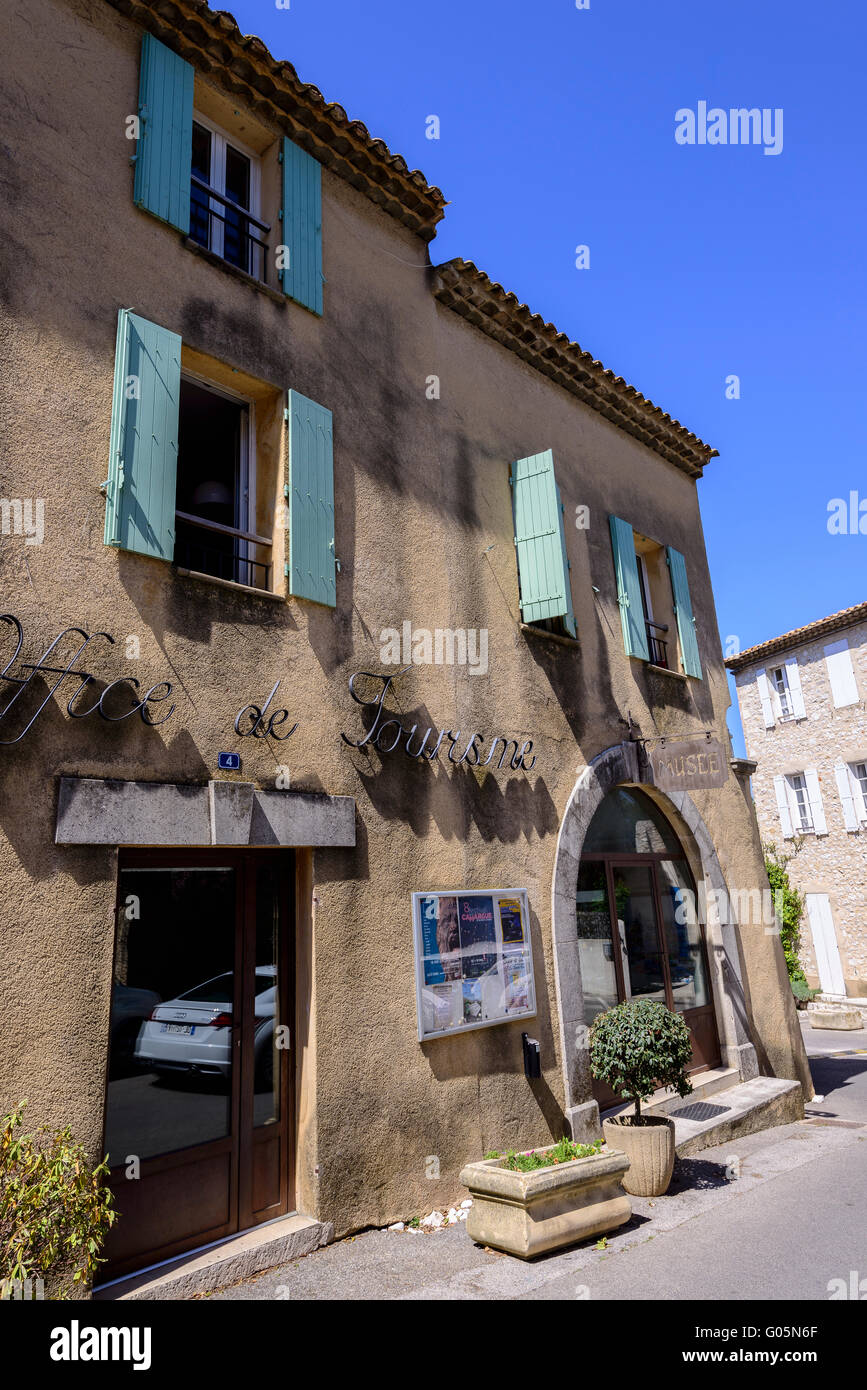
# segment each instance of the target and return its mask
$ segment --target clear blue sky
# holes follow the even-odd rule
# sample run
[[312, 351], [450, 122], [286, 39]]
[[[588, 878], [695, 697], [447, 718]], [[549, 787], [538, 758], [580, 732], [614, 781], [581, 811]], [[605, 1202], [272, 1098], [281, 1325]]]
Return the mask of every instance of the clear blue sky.
[[[270, 0], [227, 0], [243, 31], [259, 34], [273, 51], [441, 187], [450, 204], [430, 252], [435, 262], [463, 255], [717, 449], [699, 488], [721, 634], [736, 636], [742, 648], [865, 599], [866, 536], [828, 534], [828, 501], [856, 490], [867, 500], [863, 434], [867, 348], [865, 329], [865, 174], [864, 55], [867, 50], [867, 8], [853, 0], [731, 0], [713, 5], [689, 0], [591, 0], [587, 11], [570, 0], [432, 0], [292, 0], [287, 10]], [[783, 148], [776, 156], [754, 145], [680, 145], [674, 140], [676, 110], [709, 107], [783, 108]], [[590, 245], [590, 270], [575, 269], [576, 245]], [[440, 140], [426, 139], [426, 116], [440, 117]], [[740, 400], [726, 400], [725, 380], [740, 377]], [[736, 713], [729, 720], [741, 747]]]

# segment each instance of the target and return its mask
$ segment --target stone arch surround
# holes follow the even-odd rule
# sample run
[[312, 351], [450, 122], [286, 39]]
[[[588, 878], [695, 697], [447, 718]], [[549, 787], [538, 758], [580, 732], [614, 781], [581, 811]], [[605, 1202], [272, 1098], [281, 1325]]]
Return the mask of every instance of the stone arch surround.
[[[600, 1113], [592, 1092], [578, 944], [575, 890], [583, 842], [592, 817], [607, 794], [617, 786], [635, 785], [652, 797], [677, 831], [697, 880], [703, 879], [716, 892], [727, 891], [727, 884], [709, 831], [688, 793], [666, 794], [642, 779], [636, 742], [627, 741], [605, 749], [581, 772], [567, 802], [558, 837], [552, 888], [552, 921], [553, 955], [564, 1091], [564, 1110], [573, 1138], [583, 1141], [598, 1134]], [[720, 925], [707, 925], [706, 932], [712, 991], [723, 1065], [737, 1068], [741, 1081], [758, 1075], [757, 1055], [751, 1040], [743, 988], [736, 924], [728, 919]]]

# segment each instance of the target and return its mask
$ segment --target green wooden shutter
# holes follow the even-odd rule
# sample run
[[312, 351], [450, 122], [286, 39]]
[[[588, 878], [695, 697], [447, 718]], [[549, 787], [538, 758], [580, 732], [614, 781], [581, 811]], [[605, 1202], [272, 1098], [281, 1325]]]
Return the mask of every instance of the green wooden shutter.
[[691, 602], [684, 556], [670, 545], [666, 550], [671, 579], [672, 589], [684, 671], [688, 676], [703, 677], [694, 618]]
[[284, 293], [320, 316], [323, 310], [321, 175], [321, 164], [285, 136], [281, 145], [283, 204], [281, 212], [285, 265], [279, 272]]
[[332, 415], [330, 411], [295, 391], [289, 391], [289, 450], [287, 488], [289, 500], [289, 592], [293, 595], [313, 600], [332, 607], [336, 606], [333, 451]]
[[553, 452], [548, 450], [514, 462], [511, 466], [511, 482], [513, 494], [514, 538], [517, 552], [521, 613], [524, 622], [531, 623], [554, 617], [563, 617], [566, 629], [572, 636], [576, 635], [561, 502], [554, 475]]
[[624, 646], [628, 655], [650, 660], [641, 593], [641, 586], [631, 523], [609, 514], [609, 519]]
[[145, 34], [142, 43], [139, 104], [140, 132], [135, 159], [134, 202], [184, 233], [189, 233], [191, 184], [194, 69], [191, 65], [149, 34]]
[[181, 337], [124, 309], [119, 312], [115, 365], [105, 528], [105, 544], [169, 560], [173, 559], [175, 532], [175, 507], [181, 362]]

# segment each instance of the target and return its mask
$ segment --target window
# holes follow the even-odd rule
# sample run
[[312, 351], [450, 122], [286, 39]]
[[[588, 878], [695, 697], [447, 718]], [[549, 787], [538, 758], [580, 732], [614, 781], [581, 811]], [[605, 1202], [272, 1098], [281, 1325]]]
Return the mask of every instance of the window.
[[859, 699], [858, 690], [848, 642], [845, 638], [839, 641], [826, 645], [824, 650], [827, 672], [832, 694], [834, 708], [844, 707], [857, 703]]
[[[148, 33], [142, 40], [138, 113], [141, 125], [135, 153], [134, 203], [232, 265], [275, 287], [279, 284], [284, 295], [321, 316], [323, 308], [321, 164], [286, 136], [276, 138], [248, 112], [241, 113], [199, 81], [192, 65]], [[269, 225], [260, 219], [262, 197], [281, 199], [278, 244], [268, 251]], [[233, 115], [238, 118], [238, 133], [234, 134]]]
[[269, 227], [258, 219], [261, 175], [259, 162], [252, 153], [236, 147], [229, 136], [196, 112], [192, 126], [192, 150], [190, 204], [190, 238], [228, 262], [263, 281], [267, 279], [268, 244], [265, 239]]
[[267, 590], [271, 587], [271, 540], [252, 532], [256, 512], [255, 491], [255, 405], [185, 375], [180, 384], [176, 510], [175, 562], [179, 567]]
[[779, 667], [758, 671], [756, 678], [765, 727], [772, 729], [777, 721], [795, 720], [805, 718], [806, 713], [800, 677], [799, 664], [796, 656], [785, 660]]
[[292, 390], [284, 392], [183, 344], [178, 334], [124, 309], [119, 312], [106, 498], [105, 544], [245, 585], [336, 606], [335, 520], [332, 419], [330, 410]]
[[825, 836], [827, 829], [817, 769], [806, 769], [800, 772], [792, 772], [774, 777], [775, 794], [784, 838], [810, 833]]
[[835, 775], [843, 813], [845, 828], [852, 833], [867, 827], [867, 761], [856, 761], [848, 763], [842, 761], [835, 764]]
[[803, 774], [791, 774], [788, 779], [792, 795], [792, 801], [794, 814], [793, 822], [796, 829], [802, 831], [812, 831], [813, 824], [806, 784]]
[[684, 556], [671, 546], [664, 546], [636, 532], [628, 521], [610, 514], [609, 522], [624, 645], [627, 654], [661, 667], [699, 678], [702, 673], [697, 637]]
[[793, 714], [788, 683], [784, 666], [776, 669], [771, 672], [779, 710], [780, 717], [785, 719]]

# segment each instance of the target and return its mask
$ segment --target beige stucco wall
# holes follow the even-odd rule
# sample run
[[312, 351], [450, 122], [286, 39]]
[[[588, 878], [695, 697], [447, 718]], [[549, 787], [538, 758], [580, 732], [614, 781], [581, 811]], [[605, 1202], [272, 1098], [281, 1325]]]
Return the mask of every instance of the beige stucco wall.
[[[41, 0], [11, 18], [5, 75], [12, 167], [3, 216], [7, 336], [3, 357], [3, 496], [45, 498], [45, 543], [4, 536], [0, 556], [7, 607], [23, 621], [29, 660], [68, 623], [112, 632], [118, 646], [94, 664], [101, 674], [173, 680], [177, 711], [163, 728], [70, 721], [56, 699], [21, 745], [0, 749], [0, 869], [3, 884], [2, 1099], [29, 1095], [35, 1118], [71, 1123], [94, 1153], [101, 1145], [113, 934], [114, 853], [53, 845], [59, 775], [203, 783], [214, 776], [219, 749], [243, 752], [242, 780], [273, 787], [278, 762], [290, 765], [293, 786], [357, 799], [357, 849], [317, 851], [305, 860], [299, 893], [299, 985], [307, 981], [304, 1046], [299, 1046], [299, 1206], [335, 1222], [338, 1231], [393, 1219], [455, 1199], [459, 1167], [492, 1145], [539, 1143], [562, 1130], [562, 1088], [550, 933], [550, 895], [559, 822], [580, 770], [627, 731], [643, 737], [713, 728], [724, 741], [728, 697], [694, 482], [433, 300], [425, 247], [359, 194], [323, 172], [325, 317], [260, 294], [185, 248], [179, 235], [134, 207], [125, 118], [137, 106], [139, 31], [99, 0]], [[104, 547], [103, 528], [117, 309], [124, 306], [181, 334], [186, 348], [213, 356], [273, 388], [295, 388], [334, 412], [337, 575], [337, 610], [291, 599], [282, 603], [176, 575], [166, 563]], [[409, 898], [412, 890], [486, 885], [527, 888], [532, 920], [544, 1082], [531, 1088], [523, 1074], [519, 1023], [418, 1045]], [[339, 732], [360, 737], [359, 711], [349, 698], [346, 679], [356, 669], [380, 669], [380, 633], [409, 619], [416, 627], [488, 629], [490, 670], [483, 677], [449, 665], [419, 667], [404, 677], [394, 697], [410, 723], [534, 739], [537, 764], [529, 774], [484, 773], [347, 749]], [[612, 511], [685, 554], [706, 679], [686, 681], [625, 657], [606, 516]], [[563, 497], [579, 646], [571, 648], [521, 631], [508, 471], [510, 460], [552, 447]], [[746, 1007], [763, 1069], [807, 1078], [778, 941], [743, 929]], [[764, 883], [751, 808], [733, 777], [723, 789], [693, 794], [728, 879], [739, 887]], [[236, 741], [231, 724], [240, 707], [265, 697], [276, 679], [301, 732], [275, 755], [263, 740]], [[590, 530], [575, 529], [576, 505], [590, 506]], [[125, 658], [126, 635], [140, 637], [139, 660]], [[428, 376], [440, 377], [440, 399], [426, 399]], [[430, 1155], [440, 1158], [440, 1181], [426, 1178]]]
[[[801, 893], [828, 893], [847, 994], [863, 997], [867, 992], [867, 830], [847, 831], [834, 771], [835, 763], [867, 760], [867, 624], [860, 623], [815, 641], [781, 652], [739, 671], [735, 680], [748, 755], [758, 763], [754, 779], [754, 793], [761, 836], [791, 855], [796, 843], [784, 839], [774, 790], [774, 776], [816, 768], [828, 833], [800, 836], [797, 851], [787, 869], [791, 881]], [[797, 660], [805, 708], [804, 719], [779, 721], [766, 730], [756, 680], [758, 670], [779, 666], [794, 655]], [[848, 641], [859, 697], [858, 703], [838, 708], [834, 707], [823, 647], [844, 638]], [[802, 920], [801, 957], [809, 984], [818, 987], [819, 977], [807, 911]]]

